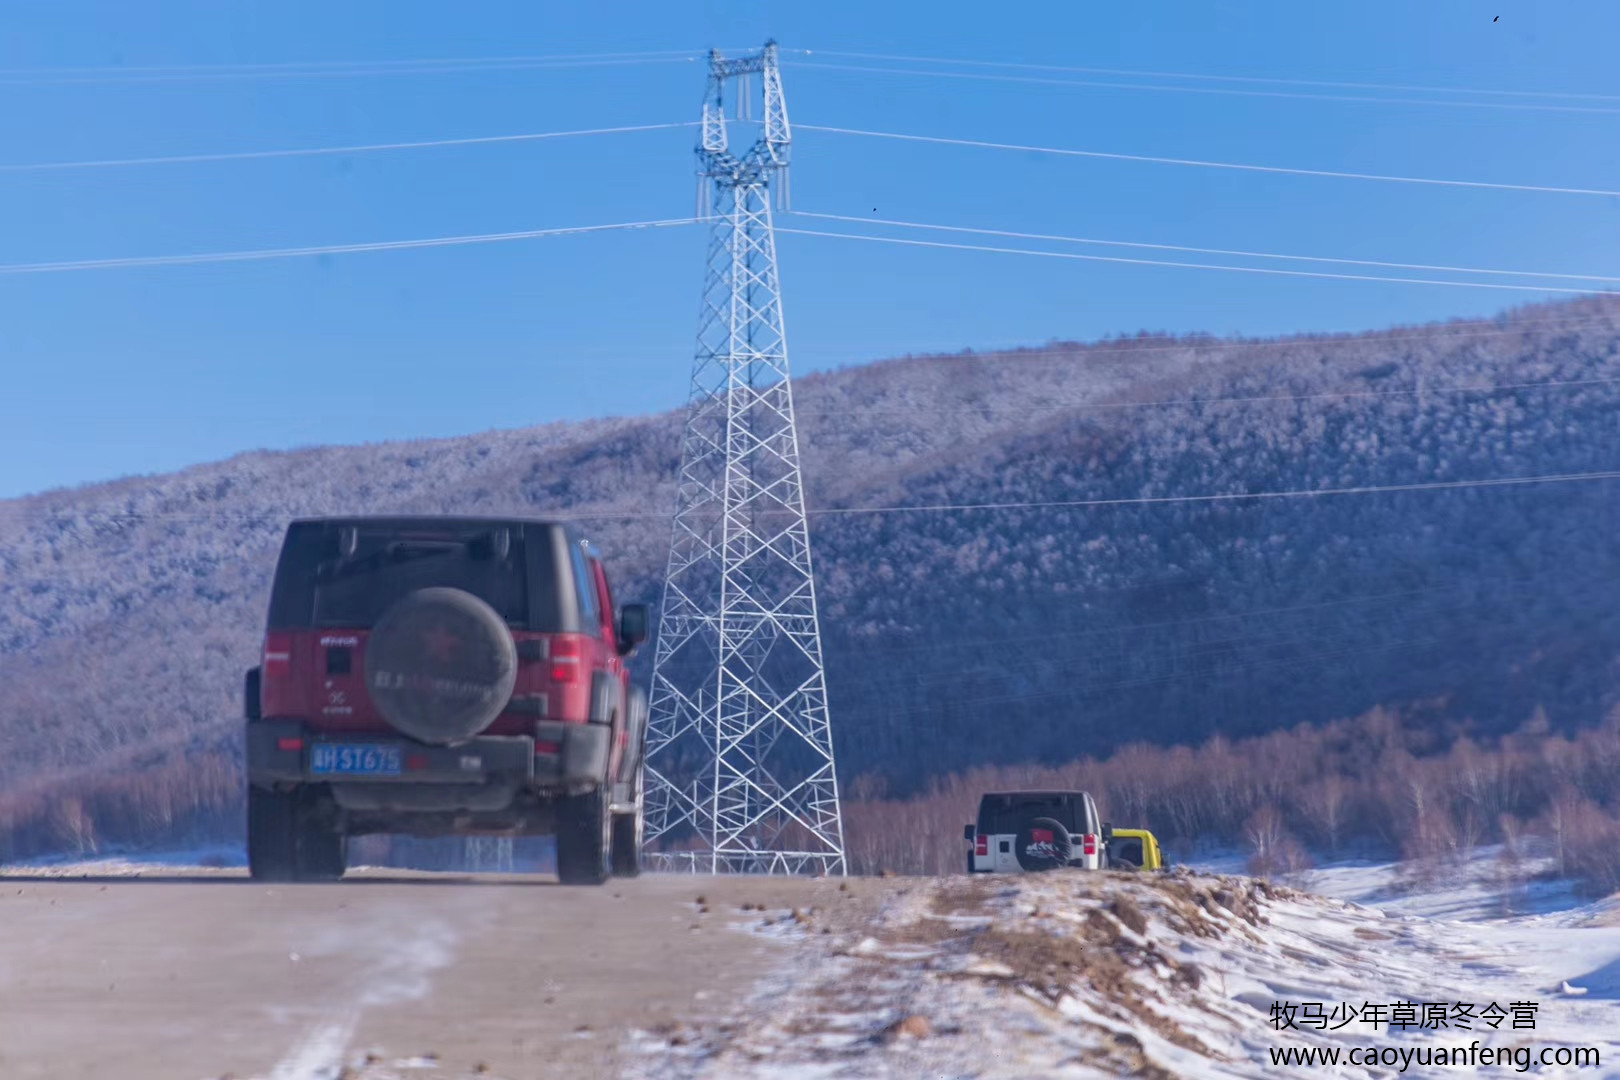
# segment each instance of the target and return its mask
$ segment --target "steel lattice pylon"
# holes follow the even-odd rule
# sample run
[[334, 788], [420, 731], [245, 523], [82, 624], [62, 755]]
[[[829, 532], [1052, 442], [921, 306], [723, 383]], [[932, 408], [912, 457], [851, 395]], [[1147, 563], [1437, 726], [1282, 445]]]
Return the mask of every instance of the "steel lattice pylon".
[[[718, 872], [846, 872], [817, 610], [778, 281], [770, 195], [784, 202], [790, 134], [774, 42], [759, 53], [729, 60], [712, 51], [698, 153], [701, 214], [712, 221], [674, 527], [657, 637], [649, 724], [646, 848], [653, 867]], [[730, 81], [739, 84], [738, 117], [747, 118], [751, 104], [750, 79], [760, 77], [764, 108], [759, 138], [745, 154], [733, 155], [728, 146], [724, 91]]]
[[469, 870], [476, 872], [512, 872], [514, 868], [514, 845], [511, 837], [489, 837], [477, 836], [466, 838], [464, 856]]

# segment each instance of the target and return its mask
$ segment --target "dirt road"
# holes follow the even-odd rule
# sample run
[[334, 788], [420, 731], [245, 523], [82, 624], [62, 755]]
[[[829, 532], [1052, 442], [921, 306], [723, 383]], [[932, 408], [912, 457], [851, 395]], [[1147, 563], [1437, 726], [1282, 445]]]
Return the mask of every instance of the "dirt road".
[[566, 888], [538, 879], [363, 872], [337, 885], [264, 886], [228, 870], [181, 876], [62, 879], [0, 876], [0, 1075], [10, 1080], [250, 1080], [328, 1080], [369, 1051], [378, 1058], [362, 1075], [504, 1078], [612, 1076], [627, 1033], [721, 1012], [727, 993], [743, 992], [792, 946], [729, 929], [743, 904], [791, 908], [878, 894], [879, 882], [857, 882], [841, 894], [838, 881], [648, 877], [598, 888]]

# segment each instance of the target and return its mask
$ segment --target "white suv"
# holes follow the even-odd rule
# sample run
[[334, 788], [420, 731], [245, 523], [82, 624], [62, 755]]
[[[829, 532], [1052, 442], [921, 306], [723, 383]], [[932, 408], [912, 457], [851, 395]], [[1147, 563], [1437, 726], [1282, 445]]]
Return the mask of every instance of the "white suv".
[[1037, 872], [1066, 866], [1094, 870], [1107, 866], [1105, 831], [1092, 795], [1079, 791], [1014, 791], [983, 794], [976, 823], [965, 826], [964, 837], [971, 845], [968, 855], [968, 873]]

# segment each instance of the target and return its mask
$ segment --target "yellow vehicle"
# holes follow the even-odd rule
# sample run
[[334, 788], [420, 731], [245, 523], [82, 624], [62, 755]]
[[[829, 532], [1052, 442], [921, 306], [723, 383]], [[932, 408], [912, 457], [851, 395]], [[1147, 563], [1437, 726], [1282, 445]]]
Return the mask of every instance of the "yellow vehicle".
[[1159, 870], [1165, 867], [1162, 851], [1156, 837], [1149, 830], [1141, 829], [1113, 828], [1105, 825], [1104, 836], [1107, 854], [1107, 864], [1110, 868], [1129, 870]]

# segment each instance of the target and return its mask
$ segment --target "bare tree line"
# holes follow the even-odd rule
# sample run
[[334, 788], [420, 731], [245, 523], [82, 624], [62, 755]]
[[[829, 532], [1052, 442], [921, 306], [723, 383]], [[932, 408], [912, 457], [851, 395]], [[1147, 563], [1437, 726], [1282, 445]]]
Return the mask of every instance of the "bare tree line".
[[[1437, 732], [1377, 708], [1358, 718], [1237, 740], [1215, 737], [1196, 747], [1128, 746], [1103, 759], [1079, 759], [1069, 764], [983, 767], [934, 779], [925, 793], [890, 798], [878, 773], [862, 774], [846, 785], [844, 810], [850, 866], [855, 873], [948, 874], [964, 871], [966, 849], [960, 827], [972, 819], [984, 791], [1026, 788], [1077, 788], [1091, 791], [1112, 824], [1153, 829], [1174, 856], [1211, 843], [1248, 852], [1252, 871], [1268, 874], [1305, 868], [1317, 861], [1352, 855], [1398, 859], [1418, 878], [1460, 863], [1483, 844], [1502, 844], [1504, 860], [1514, 860], [1533, 837], [1554, 855], [1554, 871], [1602, 894], [1620, 890], [1620, 708], [1599, 725], [1570, 735], [1555, 733], [1540, 713], [1511, 734], [1485, 742], [1463, 736], [1445, 743]], [[121, 849], [241, 842], [244, 811], [241, 766], [234, 754], [207, 751], [117, 771], [14, 788], [0, 798], [0, 861]]]
[[1104, 759], [1084, 759], [1062, 766], [989, 766], [936, 779], [922, 795], [891, 799], [882, 796], [882, 781], [873, 774], [854, 779], [845, 808], [849, 853], [857, 873], [960, 873], [966, 864], [961, 825], [974, 819], [980, 793], [1023, 788], [1077, 788], [1092, 791], [1114, 825], [1151, 828], [1176, 853], [1213, 843], [1249, 852], [1251, 870], [1265, 874], [1301, 869], [1318, 860], [1353, 855], [1398, 859], [1419, 877], [1461, 862], [1483, 844], [1502, 844], [1509, 859], [1532, 837], [1546, 841], [1556, 860], [1555, 871], [1603, 894], [1620, 889], [1620, 709], [1598, 726], [1568, 735], [1554, 733], [1541, 713], [1509, 735], [1483, 742], [1464, 736], [1445, 744], [1437, 733], [1378, 708], [1356, 719], [1236, 740], [1215, 737], [1196, 747], [1127, 746]]

